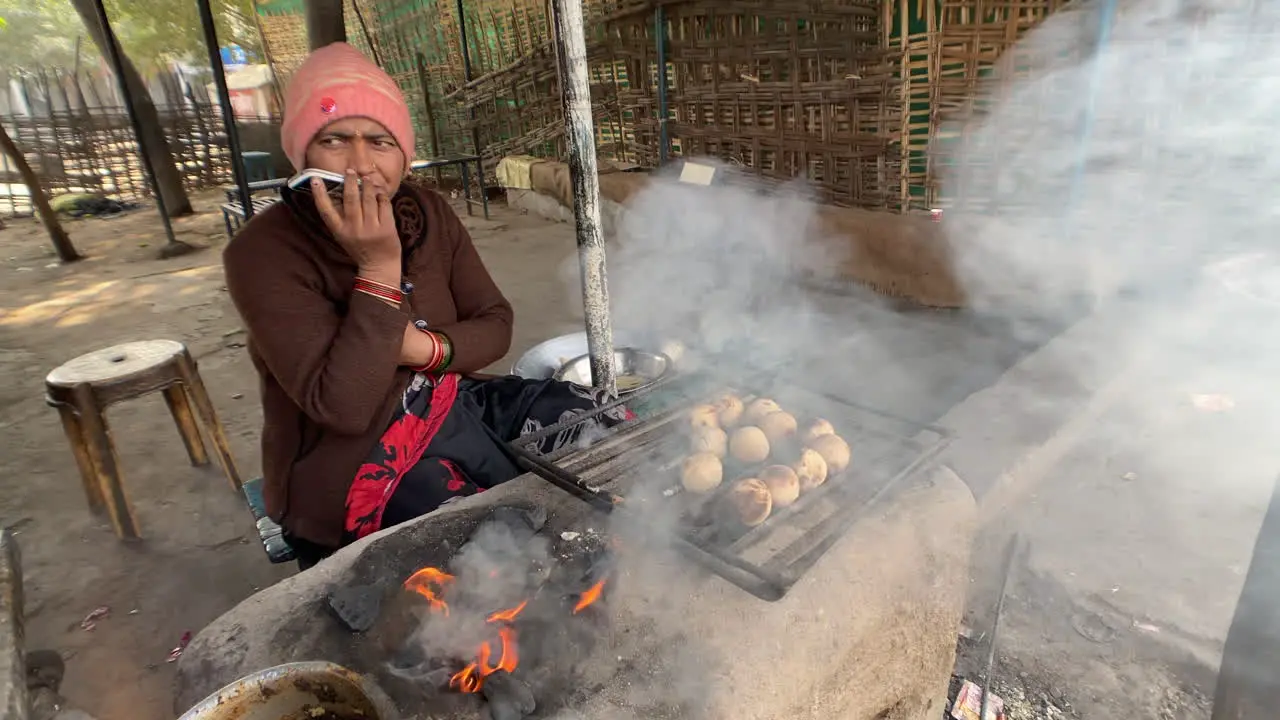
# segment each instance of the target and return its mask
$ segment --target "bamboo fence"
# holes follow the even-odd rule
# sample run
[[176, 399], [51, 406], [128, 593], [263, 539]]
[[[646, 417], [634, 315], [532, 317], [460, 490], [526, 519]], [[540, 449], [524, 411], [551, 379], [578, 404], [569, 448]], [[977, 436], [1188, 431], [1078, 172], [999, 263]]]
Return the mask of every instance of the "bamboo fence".
[[[143, 200], [151, 195], [141, 165], [132, 126], [111, 76], [106, 73], [74, 72], [57, 69], [40, 69], [17, 77], [0, 72], [0, 121], [36, 171], [44, 190], [51, 195], [67, 193], [94, 193], [125, 200]], [[218, 107], [209, 100], [202, 82], [195, 90], [195, 101], [182, 101], [176, 77], [160, 76], [151, 85], [165, 135], [188, 190], [206, 188], [230, 182], [231, 173], [224, 129]], [[30, 212], [30, 197], [18, 174], [6, 157], [0, 157], [0, 213], [14, 214]]]
[[[898, 211], [939, 206], [938, 168], [958, 156], [964, 136], [938, 137], [945, 124], [981, 113], [984, 98], [999, 94], [1018, 74], [995, 71], [1015, 42], [1069, 0], [678, 0], [662, 3], [669, 155], [713, 156], [751, 170], [766, 184], [805, 177], [826, 203]], [[462, 0], [460, 18], [456, 0], [348, 0], [348, 33], [354, 44], [377, 56], [403, 89], [414, 113], [421, 157], [470, 152], [477, 146], [490, 164], [511, 153], [562, 157], [563, 129], [547, 0]], [[585, 0], [598, 150], [604, 157], [655, 168], [661, 156], [657, 6], [653, 0]], [[258, 0], [264, 41], [283, 80], [307, 52], [300, 0]], [[464, 60], [460, 20], [467, 28]]]

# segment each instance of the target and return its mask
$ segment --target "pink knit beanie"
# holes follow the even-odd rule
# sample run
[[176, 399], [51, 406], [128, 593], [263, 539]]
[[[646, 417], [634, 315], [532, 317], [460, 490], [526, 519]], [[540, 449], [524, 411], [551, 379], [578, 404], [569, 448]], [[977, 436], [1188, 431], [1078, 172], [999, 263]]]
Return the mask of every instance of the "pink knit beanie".
[[286, 90], [284, 117], [281, 132], [283, 150], [296, 169], [304, 169], [306, 149], [318, 133], [331, 122], [350, 117], [364, 117], [380, 123], [391, 133], [406, 155], [406, 170], [414, 154], [414, 131], [408, 108], [398, 87], [391, 77], [349, 44], [338, 42], [313, 51], [293, 75]]

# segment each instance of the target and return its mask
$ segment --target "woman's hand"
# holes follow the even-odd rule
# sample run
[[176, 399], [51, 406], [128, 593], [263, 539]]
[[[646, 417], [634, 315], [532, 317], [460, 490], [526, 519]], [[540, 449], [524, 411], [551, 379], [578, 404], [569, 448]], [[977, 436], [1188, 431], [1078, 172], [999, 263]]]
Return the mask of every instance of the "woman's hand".
[[360, 268], [360, 274], [370, 279], [395, 285], [399, 284], [402, 249], [385, 183], [368, 176], [362, 183], [353, 169], [346, 172], [341, 209], [337, 208], [326, 192], [322, 180], [312, 179], [312, 190], [319, 213], [336, 240]]
[[429, 342], [425, 335], [410, 321], [405, 328], [400, 355], [400, 365], [410, 367], [420, 367], [428, 362], [430, 353]]

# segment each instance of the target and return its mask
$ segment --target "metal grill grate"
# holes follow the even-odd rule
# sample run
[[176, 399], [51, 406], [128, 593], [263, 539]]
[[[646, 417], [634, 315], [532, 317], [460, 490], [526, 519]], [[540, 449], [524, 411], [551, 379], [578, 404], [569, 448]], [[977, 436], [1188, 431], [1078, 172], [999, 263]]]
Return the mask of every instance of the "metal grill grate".
[[[584, 451], [570, 448], [557, 455], [537, 457], [532, 444], [539, 438], [586, 420], [592, 413], [517, 441], [512, 447], [523, 467], [574, 494], [602, 512], [653, 512], [651, 504], [662, 503], [662, 511], [679, 515], [677, 548], [709, 569], [762, 600], [777, 601], [848, 531], [858, 518], [896, 488], [901, 481], [924, 468], [950, 440], [943, 428], [902, 418], [836, 396], [758, 373], [728, 385], [697, 376], [678, 379], [623, 400], [639, 415]], [[679, 464], [688, 453], [685, 420], [688, 409], [729, 390], [743, 397], [764, 396], [775, 398], [783, 408], [801, 418], [824, 417], [852, 447], [852, 466], [809, 491], [788, 507], [775, 509], [765, 522], [750, 528], [734, 522], [724, 522], [718, 510], [734, 479], [754, 475], [758, 467], [726, 464], [725, 483], [708, 495], [694, 495], [680, 490]]]

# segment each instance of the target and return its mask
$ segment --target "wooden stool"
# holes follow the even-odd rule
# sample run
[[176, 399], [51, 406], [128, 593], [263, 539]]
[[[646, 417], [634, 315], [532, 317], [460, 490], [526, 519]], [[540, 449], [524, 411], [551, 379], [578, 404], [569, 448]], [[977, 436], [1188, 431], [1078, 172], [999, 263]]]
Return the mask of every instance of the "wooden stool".
[[122, 482], [117, 456], [105, 416], [105, 409], [113, 403], [161, 391], [173, 417], [193, 466], [207, 465], [209, 460], [191, 404], [209, 433], [224, 472], [237, 492], [241, 484], [225, 435], [210, 398], [200, 378], [196, 363], [183, 343], [167, 340], [153, 340], [122, 344], [82, 355], [51, 371], [46, 378], [47, 403], [58, 410], [77, 463], [90, 510], [97, 513], [105, 509], [118, 536], [124, 540], [141, 537]]

